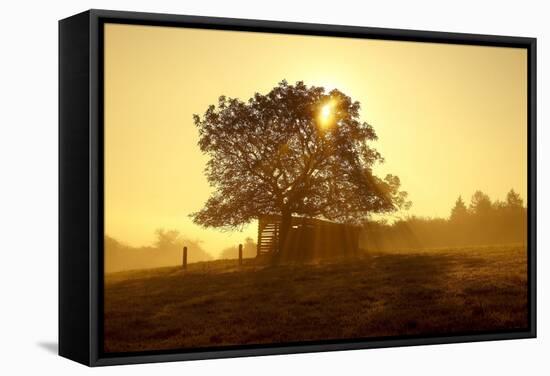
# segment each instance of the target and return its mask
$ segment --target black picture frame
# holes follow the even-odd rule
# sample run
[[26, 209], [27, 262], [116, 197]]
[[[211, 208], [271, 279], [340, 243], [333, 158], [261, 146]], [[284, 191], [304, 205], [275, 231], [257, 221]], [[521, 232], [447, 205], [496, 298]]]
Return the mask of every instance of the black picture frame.
[[[59, 355], [90, 366], [234, 357], [403, 346], [528, 338], [536, 338], [536, 79], [536, 38], [531, 38], [344, 26], [161, 14], [98, 10], [90, 10], [59, 21]], [[298, 343], [254, 346], [114, 354], [102, 353], [103, 271], [103, 107], [103, 24], [116, 23], [275, 33], [438, 43], [526, 48], [528, 58], [528, 238], [528, 288], [529, 326], [527, 330], [484, 333], [468, 333], [450, 336], [394, 337], [390, 338], [328, 341], [302, 344]]]

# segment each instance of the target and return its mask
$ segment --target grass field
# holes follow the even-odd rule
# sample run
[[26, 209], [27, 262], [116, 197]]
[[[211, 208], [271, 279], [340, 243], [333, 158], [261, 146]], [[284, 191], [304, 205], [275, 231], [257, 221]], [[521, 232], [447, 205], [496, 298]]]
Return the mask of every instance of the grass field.
[[525, 247], [508, 246], [429, 250], [366, 255], [354, 260], [306, 265], [265, 266], [252, 259], [246, 260], [242, 267], [238, 267], [236, 260], [224, 260], [190, 264], [187, 271], [174, 267], [108, 274], [105, 281], [104, 346], [106, 352], [116, 352], [175, 349], [246, 344], [257, 344], [383, 336], [445, 334], [480, 331], [493, 331], [527, 327], [527, 268]]

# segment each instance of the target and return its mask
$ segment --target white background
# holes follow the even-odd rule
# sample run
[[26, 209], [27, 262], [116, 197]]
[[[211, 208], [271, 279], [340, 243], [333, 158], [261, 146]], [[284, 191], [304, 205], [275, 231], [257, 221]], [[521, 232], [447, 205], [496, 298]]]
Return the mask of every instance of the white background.
[[[61, 375], [99, 374], [138, 375], [151, 373], [201, 375], [210, 374], [273, 375], [306, 373], [319, 375], [341, 373], [448, 375], [480, 374], [517, 375], [529, 373], [546, 374], [550, 371], [549, 324], [549, 258], [546, 252], [549, 245], [548, 229], [550, 208], [548, 195], [550, 182], [544, 168], [550, 164], [548, 145], [550, 130], [546, 127], [549, 83], [550, 11], [545, 8], [546, 1], [435, 1], [346, 1], [342, 0], [303, 2], [297, 0], [247, 1], [232, 0], [218, 1], [203, 0], [187, 1], [142, 0], [116, 1], [74, 1], [5, 1], [2, 7], [0, 58], [0, 92], [2, 96], [0, 110], [0, 251], [0, 373], [4, 375], [41, 373]], [[337, 24], [538, 37], [538, 231], [538, 297], [539, 339], [309, 354], [127, 366], [90, 369], [55, 355], [57, 344], [57, 142], [57, 20], [90, 8], [97, 8]]]

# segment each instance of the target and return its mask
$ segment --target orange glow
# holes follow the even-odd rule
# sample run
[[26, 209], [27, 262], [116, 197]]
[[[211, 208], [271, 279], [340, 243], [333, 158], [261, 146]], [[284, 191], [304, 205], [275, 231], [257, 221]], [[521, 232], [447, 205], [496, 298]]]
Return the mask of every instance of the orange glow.
[[321, 128], [326, 129], [330, 127], [330, 126], [334, 124], [334, 106], [335, 104], [333, 100], [330, 101], [321, 106], [321, 108], [319, 112], [319, 123], [321, 127]]
[[[154, 243], [156, 228], [178, 229], [184, 237], [200, 241], [205, 250], [215, 257], [225, 248], [242, 242], [248, 236], [257, 238], [257, 222], [244, 226], [243, 232], [206, 229], [192, 223], [188, 215], [200, 209], [213, 191], [203, 173], [208, 158], [197, 148], [198, 132], [193, 123], [192, 114], [202, 114], [221, 94], [246, 101], [257, 92], [264, 94], [285, 78], [290, 84], [302, 79], [307, 85], [323, 86], [328, 90], [336, 88], [361, 103], [361, 120], [372, 124], [379, 138], [373, 145], [385, 157], [385, 163], [374, 168], [379, 176], [392, 173], [398, 176], [413, 205], [406, 215], [446, 217], [459, 194], [468, 200], [471, 193], [481, 189], [493, 198], [503, 199], [512, 187], [527, 201], [527, 57], [525, 49], [243, 32], [115, 24], [105, 24], [105, 230], [108, 235], [136, 247]], [[317, 125], [323, 130], [334, 125], [334, 106], [322, 102], [317, 110]]]

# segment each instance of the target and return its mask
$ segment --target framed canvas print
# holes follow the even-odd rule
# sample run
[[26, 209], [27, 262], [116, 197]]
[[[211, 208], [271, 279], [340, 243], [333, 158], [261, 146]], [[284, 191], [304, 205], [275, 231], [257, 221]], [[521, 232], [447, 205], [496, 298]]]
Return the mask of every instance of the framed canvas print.
[[535, 337], [535, 206], [536, 40], [532, 38], [478, 35], [95, 10], [90, 10], [59, 22], [59, 204], [59, 354], [89, 366], [103, 365], [522, 338]]

